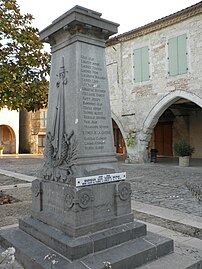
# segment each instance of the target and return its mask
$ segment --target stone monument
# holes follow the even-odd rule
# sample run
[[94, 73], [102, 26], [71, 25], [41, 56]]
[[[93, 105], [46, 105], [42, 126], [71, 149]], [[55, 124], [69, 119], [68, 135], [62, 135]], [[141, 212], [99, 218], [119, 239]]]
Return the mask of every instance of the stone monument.
[[40, 178], [36, 179], [32, 184], [32, 212], [29, 218], [19, 220], [19, 228], [6, 230], [0, 233], [1, 243], [5, 245], [13, 245], [17, 250], [17, 259], [28, 269], [35, 268], [39, 269], [50, 268], [48, 263], [52, 263], [51, 268], [69, 268], [82, 269], [97, 268], [132, 269], [173, 251], [173, 241], [169, 239], [152, 234], [146, 234], [146, 225], [134, 222], [131, 207], [131, 191], [130, 184], [125, 181], [127, 174], [119, 171], [114, 151], [108, 87], [105, 57], [105, 42], [109, 37], [117, 32], [118, 24], [102, 19], [100, 13], [79, 6], [75, 7], [57, 19], [49, 26], [40, 33], [41, 40], [50, 43], [52, 54], [48, 108], [48, 116], [46, 142], [44, 157], [44, 163]]

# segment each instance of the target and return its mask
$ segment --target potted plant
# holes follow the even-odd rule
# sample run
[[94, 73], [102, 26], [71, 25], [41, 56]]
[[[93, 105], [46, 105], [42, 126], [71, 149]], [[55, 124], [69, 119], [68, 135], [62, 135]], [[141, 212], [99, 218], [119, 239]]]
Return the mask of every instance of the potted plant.
[[179, 166], [183, 166], [184, 167], [189, 166], [189, 161], [191, 156], [194, 151], [194, 147], [193, 147], [185, 140], [181, 140], [177, 142], [174, 146], [175, 153], [178, 157], [179, 155]]

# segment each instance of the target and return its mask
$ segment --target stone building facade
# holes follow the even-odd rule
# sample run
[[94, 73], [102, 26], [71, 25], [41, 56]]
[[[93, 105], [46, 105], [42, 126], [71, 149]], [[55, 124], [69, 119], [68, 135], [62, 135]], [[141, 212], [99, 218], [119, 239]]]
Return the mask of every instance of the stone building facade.
[[38, 111], [34, 112], [29, 112], [23, 111], [23, 118], [22, 116], [22, 112], [15, 111], [11, 111], [6, 108], [0, 109], [0, 145], [3, 146], [3, 154], [12, 154], [25, 153], [38, 154], [42, 154], [44, 149], [45, 143], [46, 126], [47, 116], [47, 109], [42, 109]]
[[174, 143], [181, 139], [185, 139], [195, 147], [194, 158], [202, 158], [202, 48], [202, 2], [201, 2], [176, 13], [168, 16], [136, 29], [117, 36], [107, 41], [106, 55], [112, 114], [112, 118], [122, 134], [126, 143], [126, 137], [133, 142], [130, 146], [126, 144], [128, 159], [131, 162], [142, 162], [149, 161], [150, 148], [157, 148], [159, 156], [174, 156]]
[[45, 145], [46, 126], [47, 122], [47, 109], [41, 109], [35, 112], [31, 112], [31, 128], [30, 133], [31, 131], [30, 144], [30, 153], [35, 154], [43, 154], [43, 152]]
[[6, 154], [14, 153], [18, 153], [19, 141], [19, 112], [15, 111], [11, 111], [6, 108], [4, 108], [0, 110], [0, 145], [4, 146], [3, 147], [3, 153]]

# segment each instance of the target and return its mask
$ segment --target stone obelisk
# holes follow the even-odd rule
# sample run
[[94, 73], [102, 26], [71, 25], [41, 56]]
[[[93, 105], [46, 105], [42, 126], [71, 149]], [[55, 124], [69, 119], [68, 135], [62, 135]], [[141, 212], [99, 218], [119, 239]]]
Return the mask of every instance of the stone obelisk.
[[[33, 184], [33, 190], [32, 217], [61, 230], [71, 236], [80, 236], [89, 232], [93, 232], [134, 220], [130, 207], [130, 197], [131, 191], [129, 183], [124, 182], [125, 174], [118, 171], [117, 160], [115, 156], [112, 129], [112, 123], [109, 100], [108, 83], [105, 59], [105, 41], [111, 35], [116, 33], [118, 24], [101, 19], [100, 13], [77, 6], [72, 9], [57, 19], [48, 27], [40, 33], [41, 40], [50, 43], [51, 47], [52, 57], [48, 106], [46, 145], [44, 155], [44, 164], [42, 172], [42, 180], [36, 180]], [[116, 206], [126, 200], [121, 209]], [[123, 201], [119, 197], [118, 192], [123, 193]], [[117, 193], [116, 199], [113, 198], [115, 189]]]
[[105, 41], [111, 35], [116, 33], [118, 24], [107, 21], [100, 18], [101, 14], [87, 9], [81, 8], [77, 6], [56, 20], [48, 27], [40, 33], [41, 40], [50, 43], [52, 52], [52, 59], [48, 107], [48, 112], [47, 133], [45, 155], [45, 165], [43, 170], [44, 178], [46, 179], [75, 185], [75, 178], [111, 173], [117, 172], [117, 161], [115, 157], [112, 133], [112, 126], [105, 58]]

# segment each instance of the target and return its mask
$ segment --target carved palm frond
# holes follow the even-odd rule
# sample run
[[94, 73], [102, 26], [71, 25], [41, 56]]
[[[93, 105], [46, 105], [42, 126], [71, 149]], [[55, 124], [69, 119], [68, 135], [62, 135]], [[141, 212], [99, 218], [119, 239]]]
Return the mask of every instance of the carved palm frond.
[[63, 182], [64, 183], [68, 183], [69, 181], [69, 176], [73, 174], [72, 166], [76, 164], [75, 163], [77, 158], [77, 152], [78, 142], [74, 133], [74, 131], [72, 131], [69, 135], [65, 134], [62, 136], [61, 143], [61, 147], [62, 151], [60, 157], [58, 155], [57, 149], [54, 149], [52, 142], [53, 142], [53, 139], [50, 132], [47, 134], [46, 147], [44, 153], [45, 159], [45, 163], [43, 171], [43, 174], [44, 178], [55, 181]]
[[72, 164], [72, 166], [77, 158], [77, 153], [78, 141], [74, 135], [71, 140], [71, 143], [69, 144], [69, 148], [66, 160], [66, 163], [69, 164], [67, 165]]
[[54, 153], [54, 148], [52, 144], [52, 138], [50, 132], [47, 134], [46, 141], [46, 146], [44, 152], [44, 156], [46, 160], [47, 163], [52, 164], [52, 157]]

